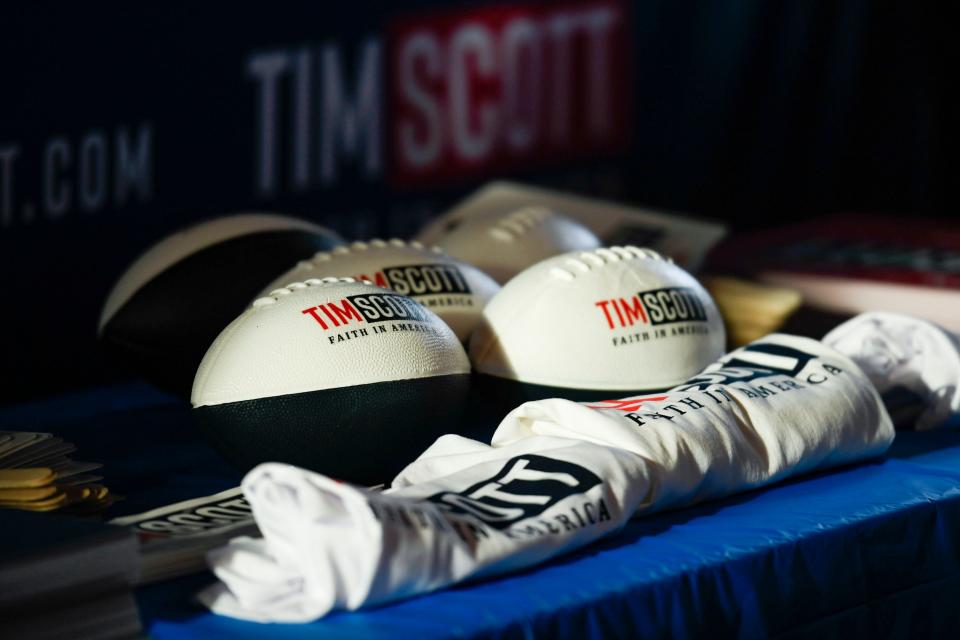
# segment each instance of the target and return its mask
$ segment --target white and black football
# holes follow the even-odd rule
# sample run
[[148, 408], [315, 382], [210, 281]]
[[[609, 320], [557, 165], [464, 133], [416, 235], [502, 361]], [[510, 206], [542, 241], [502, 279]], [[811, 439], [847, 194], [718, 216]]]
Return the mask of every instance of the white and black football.
[[332, 231], [304, 220], [269, 214], [239, 214], [210, 220], [174, 233], [154, 245], [137, 259], [119, 279], [108, 296], [99, 320], [99, 337], [109, 355], [135, 373], [167, 389], [186, 395], [203, 354], [217, 335], [276, 274], [296, 260], [342, 244], [342, 240]]
[[265, 461], [283, 461], [355, 483], [374, 484], [388, 481], [439, 436], [456, 428], [469, 385], [469, 359], [452, 330], [428, 309], [406, 296], [351, 278], [325, 278], [293, 283], [257, 300], [221, 332], [204, 357], [195, 377], [191, 401], [200, 427], [224, 457], [243, 470]]
[[725, 337], [723, 321], [711, 297], [692, 275], [651, 250], [628, 246], [573, 252], [542, 261], [509, 281], [485, 308], [481, 323], [471, 338], [469, 353], [477, 379], [471, 401], [473, 418], [495, 423], [509, 410], [527, 400], [556, 397], [587, 401], [624, 397], [631, 394], [669, 388], [696, 374], [724, 353]]
[[465, 342], [478, 323], [483, 309], [500, 287], [494, 280], [473, 266], [446, 255], [437, 248], [429, 249], [416, 242], [409, 243], [396, 239], [387, 241], [375, 239], [367, 242], [356, 242], [317, 254], [308, 260], [302, 261], [276, 279], [262, 291], [261, 296], [292, 282], [325, 277], [352, 277], [358, 280], [368, 280], [379, 286], [413, 298], [431, 310], [450, 326], [461, 341]]
[[473, 265], [502, 284], [523, 270], [547, 258], [574, 250], [589, 250], [601, 247], [601, 241], [587, 227], [571, 218], [545, 207], [529, 206], [503, 214], [498, 213], [478, 215], [450, 222], [444, 234], [437, 239], [436, 245], [449, 255]]

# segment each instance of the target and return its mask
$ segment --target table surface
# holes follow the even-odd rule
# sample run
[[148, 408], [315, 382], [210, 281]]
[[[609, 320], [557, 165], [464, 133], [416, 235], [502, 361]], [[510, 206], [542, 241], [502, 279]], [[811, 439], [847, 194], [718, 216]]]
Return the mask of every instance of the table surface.
[[[900, 433], [887, 455], [875, 461], [811, 475], [711, 503], [630, 522], [620, 534], [526, 572], [465, 585], [365, 612], [335, 614], [310, 625], [258, 625], [215, 616], [192, 602], [192, 594], [213, 579], [205, 573], [138, 589], [137, 597], [145, 627], [154, 638], [247, 637], [437, 638], [738, 636], [747, 637], [952, 636], [960, 624], [960, 430], [948, 429], [927, 433]], [[49, 431], [78, 444], [77, 459], [106, 462], [104, 474], [111, 489], [126, 496], [108, 515], [128, 514], [235, 486], [241, 477], [218, 458], [194, 432], [186, 404], [143, 385], [131, 384], [93, 390], [0, 409], [0, 429]]]

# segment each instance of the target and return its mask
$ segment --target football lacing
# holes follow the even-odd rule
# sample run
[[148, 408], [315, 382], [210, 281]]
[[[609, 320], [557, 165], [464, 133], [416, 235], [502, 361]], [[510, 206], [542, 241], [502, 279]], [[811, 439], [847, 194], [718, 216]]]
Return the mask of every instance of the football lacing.
[[408, 242], [397, 238], [393, 238], [388, 240], [374, 239], [367, 241], [356, 241], [347, 246], [339, 246], [330, 251], [316, 253], [311, 259], [299, 262], [296, 268], [310, 268], [322, 262], [328, 262], [339, 256], [349, 255], [373, 249], [398, 248], [407, 248], [430, 251], [434, 253], [443, 254], [442, 250], [436, 246], [428, 248], [418, 241], [412, 241]]
[[527, 206], [511, 213], [496, 221], [487, 232], [494, 238], [505, 241], [512, 241], [518, 236], [541, 224], [547, 219], [554, 215], [553, 211], [543, 206]]
[[313, 287], [334, 284], [360, 284], [371, 286], [374, 284], [366, 280], [359, 280], [349, 277], [327, 277], [321, 279], [313, 278], [302, 281], [294, 282], [280, 288], [272, 290], [264, 297], [259, 298], [253, 301], [252, 306], [259, 307], [273, 304], [277, 302], [281, 299], [297, 291]]
[[578, 275], [588, 273], [596, 268], [602, 268], [609, 264], [626, 260], [658, 260], [672, 264], [673, 260], [650, 249], [630, 245], [600, 248], [590, 251], [582, 251], [575, 257], [569, 257], [563, 261], [563, 266], [555, 266], [550, 269], [549, 274], [558, 279], [566, 281], [573, 281]]

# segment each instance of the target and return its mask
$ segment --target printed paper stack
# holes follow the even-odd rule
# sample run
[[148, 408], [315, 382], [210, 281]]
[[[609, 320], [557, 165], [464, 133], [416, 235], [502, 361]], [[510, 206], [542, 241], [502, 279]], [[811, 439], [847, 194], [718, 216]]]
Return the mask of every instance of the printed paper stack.
[[48, 513], [36, 513], [3, 508], [0, 512], [0, 638], [72, 638], [99, 639], [136, 637], [141, 629], [138, 614], [131, 592], [138, 566], [136, 539], [130, 531], [84, 518], [74, 518]]
[[222, 545], [234, 537], [260, 535], [250, 507], [244, 498], [240, 486], [217, 494], [165, 506], [145, 513], [110, 520], [110, 524], [129, 528], [135, 532], [140, 542], [140, 583], [145, 584], [206, 570], [205, 553]]

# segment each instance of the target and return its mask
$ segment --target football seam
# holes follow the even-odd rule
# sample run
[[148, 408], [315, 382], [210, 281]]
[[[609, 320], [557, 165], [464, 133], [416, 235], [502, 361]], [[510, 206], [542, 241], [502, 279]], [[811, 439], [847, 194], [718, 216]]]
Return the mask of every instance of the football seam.
[[445, 255], [439, 247], [428, 247], [417, 241], [408, 242], [397, 238], [388, 240], [374, 239], [367, 241], [356, 241], [347, 246], [341, 246], [329, 251], [319, 252], [309, 259], [299, 262], [297, 268], [316, 268], [322, 263], [333, 261], [338, 257], [342, 257], [359, 253], [373, 249], [404, 248], [423, 250]]
[[274, 304], [289, 295], [297, 291], [312, 287], [343, 283], [353, 283], [373, 286], [373, 283], [367, 280], [359, 280], [349, 277], [326, 277], [321, 279], [313, 278], [302, 281], [295, 281], [271, 291], [265, 296], [258, 298], [251, 303], [251, 308], [258, 308]]
[[471, 375], [473, 367], [469, 366], [464, 370], [456, 369], [444, 370], [421, 368], [412, 369], [401, 378], [392, 378], [384, 380], [318, 388], [313, 387], [309, 388], [292, 387], [271, 395], [262, 395], [251, 398], [235, 399], [216, 397], [204, 400], [202, 404], [193, 404], [194, 408], [220, 406], [234, 403], [252, 401], [306, 393], [363, 386], [369, 384], [378, 384], [416, 380], [422, 380], [437, 377]]
[[508, 242], [512, 241], [536, 227], [541, 226], [549, 219], [555, 216], [554, 212], [546, 207], [534, 205], [521, 208], [497, 220], [486, 232], [495, 239]]
[[584, 275], [614, 263], [629, 260], [657, 260], [673, 264], [673, 261], [650, 249], [642, 248], [631, 245], [624, 246], [603, 247], [590, 251], [581, 252], [576, 256], [569, 257], [562, 263], [569, 268], [554, 266], [548, 271], [549, 275], [556, 279], [572, 283], [580, 275]]

